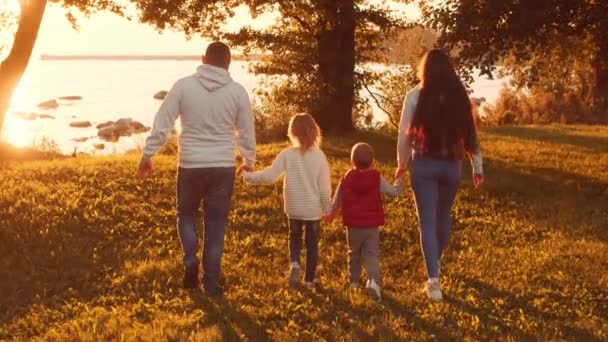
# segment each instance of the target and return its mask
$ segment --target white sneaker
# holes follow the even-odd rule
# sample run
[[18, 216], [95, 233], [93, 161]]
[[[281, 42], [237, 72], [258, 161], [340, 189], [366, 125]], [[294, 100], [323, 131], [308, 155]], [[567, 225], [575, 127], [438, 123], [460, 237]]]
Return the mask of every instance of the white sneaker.
[[434, 281], [433, 282], [429, 281], [425, 284], [424, 291], [426, 293], [427, 297], [433, 301], [442, 301], [443, 299], [443, 295], [439, 283]]
[[301, 276], [301, 268], [298, 262], [293, 262], [290, 264], [289, 275], [288, 273], [289, 278], [288, 280], [290, 284], [297, 284], [300, 282]]
[[376, 281], [372, 279], [368, 280], [368, 281], [366, 285], [366, 289], [368, 293], [372, 298], [376, 300], [380, 300], [381, 298], [381, 290], [380, 286], [376, 283]]

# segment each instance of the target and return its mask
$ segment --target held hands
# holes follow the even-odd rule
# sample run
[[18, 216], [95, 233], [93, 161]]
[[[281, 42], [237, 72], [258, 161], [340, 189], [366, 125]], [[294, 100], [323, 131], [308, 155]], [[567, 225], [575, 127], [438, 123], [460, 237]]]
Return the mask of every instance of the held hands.
[[147, 157], [142, 157], [142, 158], [139, 164], [137, 173], [139, 177], [143, 180], [145, 180], [153, 170], [153, 165], [151, 159]]
[[484, 175], [482, 174], [474, 174], [473, 177], [473, 183], [475, 190], [478, 190], [480, 188], [484, 181]]
[[397, 180], [403, 177], [408, 169], [401, 167], [399, 169], [398, 167], [395, 173], [395, 179]]
[[237, 175], [241, 175], [244, 172], [254, 172], [255, 170], [256, 169], [252, 166], [246, 165], [247, 164], [242, 164], [237, 170]]

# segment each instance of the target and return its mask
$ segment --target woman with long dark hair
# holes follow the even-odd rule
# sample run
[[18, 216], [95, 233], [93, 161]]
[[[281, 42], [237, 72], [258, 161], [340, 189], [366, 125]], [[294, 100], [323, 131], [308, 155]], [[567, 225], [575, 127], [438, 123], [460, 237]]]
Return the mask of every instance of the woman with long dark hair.
[[420, 240], [429, 280], [425, 285], [426, 293], [431, 300], [443, 300], [439, 281], [441, 257], [448, 243], [452, 229], [451, 210], [461, 178], [462, 159], [467, 153], [472, 163], [474, 185], [476, 189], [483, 183], [482, 161], [471, 104], [466, 89], [454, 69], [447, 54], [440, 49], [433, 49], [423, 57], [419, 70], [420, 84], [406, 95], [401, 116], [397, 149], [398, 168], [395, 176], [401, 177], [409, 167], [411, 183], [415, 199], [420, 226]]

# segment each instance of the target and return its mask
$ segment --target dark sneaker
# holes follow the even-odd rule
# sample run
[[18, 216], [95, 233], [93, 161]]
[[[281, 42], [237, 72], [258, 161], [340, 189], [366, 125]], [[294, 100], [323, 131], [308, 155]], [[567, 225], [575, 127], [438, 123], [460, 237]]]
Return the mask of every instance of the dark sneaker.
[[186, 268], [183, 280], [183, 287], [186, 289], [194, 289], [199, 288], [200, 284], [198, 278], [198, 269], [196, 268]]
[[224, 292], [224, 287], [220, 285], [216, 285], [218, 286], [210, 287], [205, 287], [204, 290], [205, 294], [210, 297], [219, 297], [223, 296]]

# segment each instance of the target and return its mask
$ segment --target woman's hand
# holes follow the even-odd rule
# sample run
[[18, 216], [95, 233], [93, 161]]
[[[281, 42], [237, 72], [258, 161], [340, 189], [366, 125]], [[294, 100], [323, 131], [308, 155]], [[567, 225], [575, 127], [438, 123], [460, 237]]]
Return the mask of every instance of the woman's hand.
[[239, 176], [244, 172], [253, 172], [255, 170], [254, 167], [246, 165], [247, 164], [242, 164], [237, 170], [237, 175], [239, 175]]
[[484, 175], [482, 174], [474, 174], [473, 177], [473, 183], [475, 190], [479, 189], [483, 183], [484, 181]]

